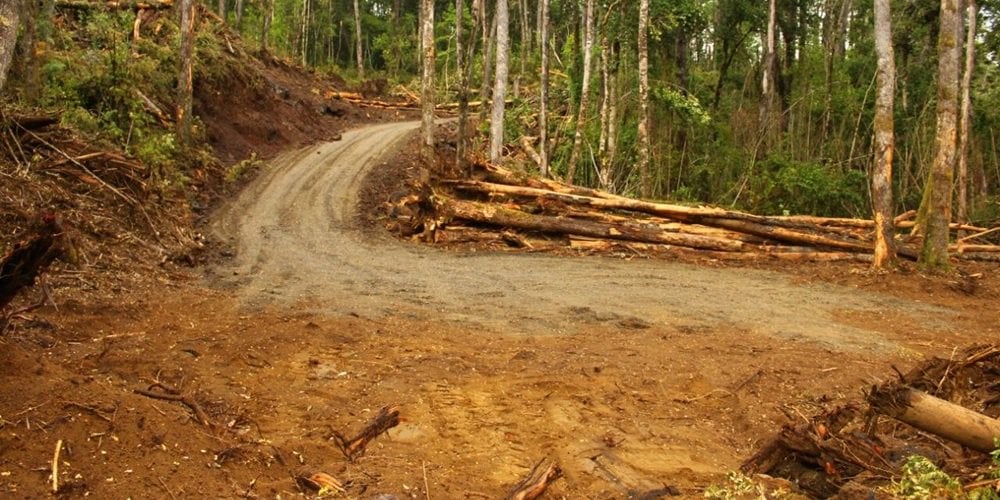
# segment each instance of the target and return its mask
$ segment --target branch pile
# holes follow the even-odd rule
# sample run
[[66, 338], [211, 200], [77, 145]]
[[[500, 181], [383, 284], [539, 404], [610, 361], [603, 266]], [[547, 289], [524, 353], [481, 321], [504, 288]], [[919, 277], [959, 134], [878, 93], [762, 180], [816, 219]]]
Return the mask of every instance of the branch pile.
[[920, 364], [896, 380], [873, 387], [867, 395], [867, 404], [855, 402], [824, 412], [798, 424], [787, 424], [742, 465], [743, 472], [765, 474], [790, 480], [811, 495], [825, 498], [839, 494], [843, 497], [867, 496], [878, 488], [900, 477], [902, 466], [914, 455], [923, 456], [963, 483], [967, 491], [982, 487], [1000, 491], [1000, 480], [993, 476], [995, 466], [987, 453], [994, 449], [993, 438], [1000, 437], [1000, 387], [1000, 345], [972, 346], [949, 359], [935, 358]]
[[[500, 167], [480, 163], [474, 165], [471, 179], [440, 181], [438, 191], [431, 195], [435, 209], [430, 213], [423, 208], [428, 200], [408, 198], [399, 201], [392, 210], [399, 228], [413, 228], [434, 242], [502, 242], [508, 245], [530, 248], [566, 247], [597, 252], [622, 247], [635, 251], [655, 251], [678, 255], [691, 255], [730, 260], [751, 260], [767, 258], [797, 261], [870, 261], [873, 248], [874, 222], [870, 220], [805, 216], [764, 216], [712, 207], [658, 203], [628, 198], [548, 180], [522, 177]], [[973, 226], [953, 224], [952, 231], [976, 234], [956, 241], [951, 250], [959, 259], [1000, 260], [1000, 245], [976, 244], [976, 238], [988, 235], [990, 230]], [[917, 259], [919, 244], [899, 239], [898, 250], [902, 257]], [[913, 228], [913, 212], [897, 217], [896, 226], [902, 230]]]

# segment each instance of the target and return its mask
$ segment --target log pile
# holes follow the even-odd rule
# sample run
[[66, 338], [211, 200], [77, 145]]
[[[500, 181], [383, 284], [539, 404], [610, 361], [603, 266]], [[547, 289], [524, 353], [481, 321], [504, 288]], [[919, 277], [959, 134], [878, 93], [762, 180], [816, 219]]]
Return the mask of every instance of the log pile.
[[[794, 261], [870, 261], [873, 248], [874, 221], [861, 219], [803, 216], [765, 216], [713, 207], [660, 203], [633, 199], [544, 179], [521, 176], [498, 166], [476, 163], [471, 178], [440, 180], [430, 196], [435, 210], [426, 211], [427, 199], [408, 197], [398, 201], [392, 209], [397, 227], [415, 228], [428, 240], [439, 243], [460, 242], [498, 243], [502, 245], [533, 249], [570, 248], [586, 252], [600, 252], [621, 248], [637, 253], [652, 252], [730, 260], [776, 259]], [[997, 230], [953, 223], [952, 231], [969, 235], [956, 241], [950, 250], [959, 259], [1000, 261], [1000, 247], [983, 239]], [[897, 216], [898, 252], [904, 258], [917, 259], [920, 242], [907, 240], [901, 232], [913, 226], [914, 211]]]
[[1000, 437], [1000, 385], [996, 381], [1000, 371], [1000, 345], [971, 346], [949, 359], [934, 358], [917, 366], [905, 374], [898, 374], [898, 379], [875, 386], [868, 393], [865, 401], [854, 401], [807, 419], [796, 417], [802, 423], [786, 425], [741, 466], [744, 473], [764, 474], [793, 481], [809, 495], [825, 498], [839, 494], [845, 498], [866, 497], [900, 476], [903, 464], [915, 454], [925, 457], [962, 482], [968, 491], [982, 487], [1000, 491], [1000, 478], [983, 482], [983, 477], [990, 477], [994, 465], [988, 453], [995, 449], [995, 438]]

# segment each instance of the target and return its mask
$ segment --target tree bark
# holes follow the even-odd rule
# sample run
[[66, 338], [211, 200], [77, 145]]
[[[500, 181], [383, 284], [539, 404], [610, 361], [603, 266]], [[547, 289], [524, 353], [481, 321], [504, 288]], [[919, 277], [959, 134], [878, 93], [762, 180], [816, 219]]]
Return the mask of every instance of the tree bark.
[[19, 66], [20, 78], [24, 88], [24, 97], [30, 103], [35, 103], [39, 97], [41, 89], [36, 53], [36, 49], [38, 34], [38, 12], [39, 2], [35, 0], [23, 0], [24, 4], [22, 16], [22, 23], [23, 27], [20, 42], [21, 50]]
[[550, 176], [548, 145], [548, 104], [549, 80], [549, 0], [540, 0], [540, 37], [541, 67], [539, 129], [540, 139], [539, 148], [541, 176], [546, 177]]
[[365, 77], [363, 58], [363, 49], [362, 34], [361, 17], [359, 0], [354, 0], [353, 3], [355, 27], [355, 46], [356, 62], [359, 77], [362, 81]]
[[491, 124], [490, 158], [493, 163], [500, 162], [504, 140], [504, 128], [505, 100], [509, 66], [509, 12], [507, 0], [496, 0], [496, 68], [493, 92], [493, 102]]
[[193, 89], [193, 63], [195, 36], [195, 5], [193, 0], [180, 0], [180, 64], [178, 80], [178, 95], [176, 109], [176, 120], [178, 141], [186, 147], [190, 142]]
[[648, 48], [649, 14], [649, 0], [640, 0], [638, 38], [638, 49], [640, 117], [638, 127], [639, 151], [640, 196], [644, 198], [649, 198], [651, 194], [649, 136], [650, 117], [649, 112], [649, 71]]
[[218, 0], [218, 13], [219, 15], [224, 25], [226, 21], [226, 0]]
[[893, 160], [895, 146], [894, 125], [895, 66], [892, 42], [890, 0], [874, 0], [875, 18], [875, 41], [878, 60], [878, 89], [876, 98], [875, 123], [875, 163], [872, 173], [872, 194], [873, 216], [875, 223], [875, 241], [873, 265], [877, 270], [891, 266], [895, 258], [892, 176]]
[[581, 151], [590, 105], [590, 86], [594, 37], [594, 0], [586, 0], [584, 18], [583, 66], [582, 77], [581, 95], [572, 148], [570, 158], [568, 163], [565, 181], [573, 184], [577, 166], [580, 160]]
[[958, 41], [961, 18], [958, 13], [957, 0], [941, 0], [940, 25], [938, 44], [937, 107], [937, 120], [935, 146], [936, 154], [926, 184], [918, 224], [922, 223], [923, 247], [919, 260], [922, 267], [929, 270], [942, 270], [951, 267], [948, 258], [949, 224], [951, 219], [953, 182], [956, 154], [958, 102], [959, 58], [960, 47]]
[[245, 4], [245, 0], [236, 0], [235, 9], [235, 25], [238, 31], [242, 26], [243, 17]]
[[971, 126], [972, 105], [971, 98], [971, 85], [975, 64], [975, 40], [977, 29], [977, 15], [978, 7], [975, 0], [966, 0], [967, 31], [965, 45], [965, 66], [961, 84], [961, 96], [960, 127], [957, 178], [957, 220], [961, 223], [968, 222], [968, 208], [969, 202], [968, 185], [968, 159], [972, 133]]
[[19, 2], [11, 0], [0, 2], [0, 92], [4, 87], [11, 62], [15, 51], [20, 17]]
[[435, 55], [434, 32], [434, 0], [421, 0], [421, 36], [422, 64], [421, 94], [422, 114], [422, 152], [425, 159], [429, 160], [433, 158], [435, 142], [434, 138], [435, 128], [434, 117], [435, 95]]

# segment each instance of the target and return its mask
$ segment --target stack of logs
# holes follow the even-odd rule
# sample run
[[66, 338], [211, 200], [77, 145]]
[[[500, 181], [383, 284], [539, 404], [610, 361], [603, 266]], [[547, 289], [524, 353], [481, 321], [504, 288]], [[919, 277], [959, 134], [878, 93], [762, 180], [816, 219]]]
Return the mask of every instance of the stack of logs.
[[[634, 199], [545, 179], [532, 178], [486, 163], [473, 164], [473, 175], [468, 179], [441, 181], [432, 196], [435, 210], [413, 210], [401, 205], [428, 205], [425, 196], [404, 198], [393, 211], [400, 218], [413, 218], [400, 224], [422, 229], [425, 237], [436, 242], [501, 241], [520, 247], [564, 247], [597, 252], [623, 246], [638, 252], [645, 250], [729, 260], [752, 260], [767, 258], [797, 261], [870, 261], [873, 248], [874, 224], [873, 220], [808, 216], [764, 216], [712, 207], [657, 203]], [[959, 234], [950, 250], [958, 258], [1000, 262], [1000, 245], [989, 244], [984, 238], [1000, 232], [1000, 227], [988, 228], [952, 223], [952, 231]], [[899, 236], [897, 245], [900, 256], [916, 260], [920, 250], [919, 242]], [[895, 218], [896, 227], [901, 230], [913, 229], [915, 212], [910, 211]]]

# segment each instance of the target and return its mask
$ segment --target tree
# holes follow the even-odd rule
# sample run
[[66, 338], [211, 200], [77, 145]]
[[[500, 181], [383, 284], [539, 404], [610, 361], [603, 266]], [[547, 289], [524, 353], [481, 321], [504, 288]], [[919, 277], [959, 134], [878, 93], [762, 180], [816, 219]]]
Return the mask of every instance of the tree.
[[195, 37], [195, 5], [193, 0], [180, 0], [180, 46], [179, 50], [180, 56], [180, 64], [178, 80], [176, 116], [177, 135], [180, 143], [184, 145], [188, 144], [190, 140], [193, 91], [193, 65]]
[[649, 0], [640, 0], [639, 15], [638, 42], [639, 91], [640, 113], [638, 128], [639, 152], [640, 193], [645, 199], [651, 196], [649, 128], [650, 117], [649, 108], [649, 78], [648, 74], [649, 68], [648, 42], [649, 20]]
[[892, 264], [895, 259], [892, 177], [892, 167], [895, 147], [894, 126], [895, 70], [895, 58], [892, 43], [890, 0], [874, 0], [875, 20], [875, 42], [878, 61], [878, 89], [876, 98], [875, 123], [875, 164], [872, 171], [871, 190], [876, 239], [873, 264], [876, 269], [882, 269]]
[[274, 5], [275, 0], [262, 0], [263, 4], [262, 23], [261, 40], [261, 47], [262, 51], [267, 52], [269, 49], [269, 41], [272, 22], [273, 21]]
[[948, 252], [949, 232], [952, 204], [953, 178], [956, 156], [959, 61], [960, 46], [958, 42], [961, 19], [958, 13], [958, 0], [941, 0], [940, 27], [938, 38], [937, 117], [935, 144], [935, 155], [924, 190], [924, 195], [918, 215], [918, 227], [922, 227], [924, 240], [919, 260], [922, 267], [928, 270], [944, 270], [950, 267]]
[[18, 7], [19, 2], [11, 0], [4, 0], [0, 5], [0, 90], [2, 90], [6, 81], [7, 74], [15, 51], [20, 13]]
[[972, 77], [975, 66], [975, 51], [977, 24], [977, 13], [978, 7], [975, 0], [965, 0], [968, 22], [965, 46], [965, 66], [961, 84], [961, 97], [960, 126], [957, 180], [958, 193], [957, 198], [957, 218], [959, 222], [968, 222], [968, 204], [969, 200], [968, 189], [968, 158], [972, 132], [971, 127], [972, 110], [971, 95]]
[[762, 99], [760, 107], [760, 125], [765, 147], [771, 146], [773, 139], [775, 124], [776, 85], [775, 72], [777, 68], [776, 59], [776, 0], [769, 0], [768, 17], [766, 33], [764, 39], [764, 56], [762, 62]]
[[425, 158], [429, 159], [433, 157], [435, 142], [434, 138], [435, 126], [434, 119], [435, 97], [435, 55], [434, 32], [434, 0], [421, 0], [421, 33], [422, 67], [421, 90], [422, 114], [422, 151]]
[[539, 144], [540, 166], [541, 174], [544, 178], [549, 176], [548, 132], [548, 104], [549, 80], [549, 0], [539, 0], [541, 12], [539, 18], [540, 30], [541, 69], [539, 127], [540, 140]]
[[501, 159], [504, 140], [504, 124], [506, 89], [509, 70], [509, 12], [507, 0], [497, 0], [495, 17], [496, 25], [496, 66], [492, 108], [490, 143], [490, 160], [495, 163]]
[[574, 179], [584, 136], [590, 103], [590, 86], [594, 37], [594, 0], [586, 0], [584, 18], [583, 70], [582, 75], [582, 84], [580, 102], [576, 124], [573, 144], [566, 174], [566, 182], [572, 183]]
[[359, 78], [363, 80], [365, 76], [363, 58], [364, 60], [363, 51], [362, 30], [359, 0], [354, 0], [353, 3], [354, 16], [355, 32], [355, 47], [356, 61]]

